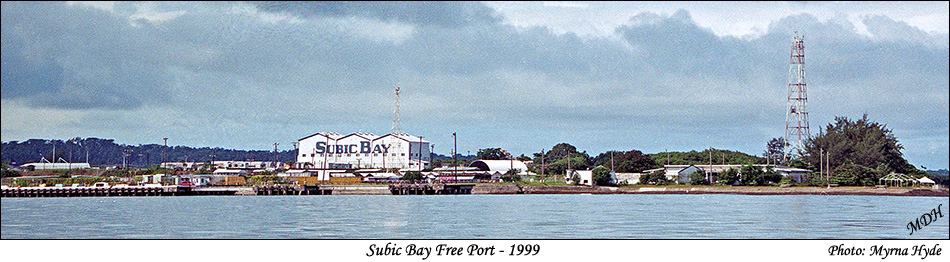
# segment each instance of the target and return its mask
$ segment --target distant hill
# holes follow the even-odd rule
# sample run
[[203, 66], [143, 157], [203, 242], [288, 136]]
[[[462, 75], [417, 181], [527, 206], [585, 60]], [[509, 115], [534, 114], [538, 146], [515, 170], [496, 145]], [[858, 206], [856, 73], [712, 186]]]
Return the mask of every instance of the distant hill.
[[766, 164], [766, 159], [764, 158], [736, 151], [717, 149], [707, 149], [702, 151], [676, 152], [661, 152], [647, 155], [661, 166], [665, 165], [669, 162], [670, 165], [706, 165], [711, 164], [715, 165], [722, 164]]
[[[130, 167], [143, 167], [160, 164], [162, 160], [163, 145], [155, 144], [146, 144], [132, 145], [118, 144], [112, 139], [84, 138], [73, 141], [31, 139], [23, 142], [15, 141], [3, 142], [0, 151], [0, 161], [11, 164], [15, 166], [32, 162], [40, 162], [42, 158], [53, 161], [53, 151], [55, 143], [56, 154], [55, 158], [73, 162], [87, 162], [87, 151], [88, 153], [88, 162], [93, 166], [123, 165], [123, 156]], [[208, 147], [196, 148], [181, 146], [170, 146], [165, 150], [167, 162], [188, 161], [211, 161], [213, 153], [216, 161], [230, 160], [237, 161], [273, 161], [275, 152], [264, 150], [240, 150]], [[278, 151], [278, 158], [280, 162], [294, 161], [295, 153], [291, 150]]]
[[945, 186], [950, 186], [950, 170], [946, 169], [942, 169], [938, 170], [929, 170], [925, 171], [930, 175], [928, 176], [938, 184], [941, 184]]

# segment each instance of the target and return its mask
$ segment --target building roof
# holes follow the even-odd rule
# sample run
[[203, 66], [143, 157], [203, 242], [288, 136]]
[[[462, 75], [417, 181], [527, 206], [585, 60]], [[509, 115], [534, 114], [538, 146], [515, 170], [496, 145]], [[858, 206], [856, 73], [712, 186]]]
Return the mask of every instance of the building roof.
[[378, 137], [372, 140], [377, 140], [385, 138], [390, 136], [409, 142], [416, 142], [429, 143], [429, 141], [427, 141], [419, 137], [402, 133], [404, 134], [389, 134]]
[[34, 169], [41, 169], [39, 170], [46, 169], [78, 169], [91, 168], [90, 163], [27, 163], [19, 166], [20, 168], [24, 168], [31, 165]]
[[321, 133], [316, 133], [312, 135], [300, 139], [297, 141], [301, 141], [315, 136], [321, 136], [326, 137], [329, 139], [336, 140], [343, 137], [342, 135], [338, 133], [328, 132], [319, 132]]
[[478, 169], [474, 167], [458, 167], [444, 166], [446, 167], [441, 167], [433, 169], [433, 171], [439, 172], [456, 171], [454, 170], [461, 171], [477, 171]]
[[[693, 166], [702, 169], [706, 171], [723, 171], [732, 168], [739, 169], [746, 165], [739, 164], [713, 165], [698, 164], [700, 165], [666, 165], [665, 167], [668, 169], [677, 169], [681, 170]], [[752, 166], [763, 168], [770, 166], [776, 171], [785, 173], [802, 172], [814, 172], [810, 170], [791, 167], [774, 165], [754, 164]], [[655, 171], [660, 169], [652, 169], [644, 171], [645, 172]]]
[[340, 137], [339, 140], [352, 136], [357, 136], [362, 138], [366, 140], [374, 140], [380, 137], [374, 134], [368, 133], [356, 132], [358, 133], [355, 133]]
[[527, 167], [525, 163], [517, 160], [476, 160], [471, 163], [468, 167], [474, 167], [481, 171], [495, 171], [499, 172], [503, 174], [508, 172], [512, 168], [520, 170], [520, 173], [523, 173], [527, 171]]

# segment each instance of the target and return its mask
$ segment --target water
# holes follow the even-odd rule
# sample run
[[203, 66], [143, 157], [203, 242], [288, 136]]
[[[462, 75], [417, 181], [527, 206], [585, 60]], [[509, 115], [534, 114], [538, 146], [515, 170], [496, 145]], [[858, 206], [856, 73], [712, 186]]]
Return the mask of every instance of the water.
[[[153, 239], [533, 239], [869, 239], [898, 238], [949, 239], [950, 205], [946, 197], [842, 196], [799, 195], [760, 196], [738, 195], [618, 195], [471, 195], [417, 196], [229, 196], [42, 198], [2, 198], [2, 239]], [[906, 225], [941, 204], [942, 217], [910, 235]]]

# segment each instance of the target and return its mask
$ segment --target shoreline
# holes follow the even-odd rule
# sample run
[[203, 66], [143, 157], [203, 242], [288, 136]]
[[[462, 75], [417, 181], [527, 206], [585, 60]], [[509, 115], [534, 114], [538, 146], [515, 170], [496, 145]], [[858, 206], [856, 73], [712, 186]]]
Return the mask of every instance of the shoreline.
[[[865, 187], [836, 187], [832, 188], [812, 187], [788, 187], [784, 188], [774, 187], [729, 187], [705, 186], [683, 187], [653, 187], [649, 186], [639, 187], [600, 187], [578, 186], [522, 186], [519, 194], [731, 194], [754, 195], [870, 195], [893, 196], [923, 196], [946, 197], [950, 196], [950, 192], [946, 189], [912, 188], [887, 188]], [[494, 194], [516, 193], [510, 189], [497, 191], [509, 191], [504, 193], [500, 192]], [[475, 191], [481, 186], [494, 186], [492, 185], [476, 185]]]
[[449, 195], [558, 194], [728, 194], [753, 195], [850, 195], [946, 197], [950, 196], [948, 189], [912, 188], [848, 187], [790, 187], [704, 186], [653, 186], [609, 187], [567, 185], [528, 185], [506, 184], [466, 184], [420, 185], [405, 187], [389, 185], [355, 185], [280, 186], [196, 187], [163, 186], [159, 187], [60, 188], [52, 187], [3, 188], [3, 198], [68, 197], [153, 196], [190, 196], [213, 195], [261, 196], [274, 195]]

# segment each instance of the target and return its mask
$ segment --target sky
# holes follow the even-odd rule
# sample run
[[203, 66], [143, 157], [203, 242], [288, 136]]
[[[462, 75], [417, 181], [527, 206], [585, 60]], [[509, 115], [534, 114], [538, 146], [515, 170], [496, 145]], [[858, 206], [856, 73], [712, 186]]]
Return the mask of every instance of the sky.
[[449, 155], [456, 132], [458, 153], [473, 154], [479, 149], [499, 147], [518, 155], [535, 153], [559, 143], [569, 143], [593, 156], [611, 150], [638, 150], [648, 153], [718, 148], [762, 156], [770, 139], [784, 136], [790, 46], [796, 31], [805, 37], [805, 62], [810, 130], [814, 136], [837, 117], [858, 119], [865, 115], [893, 131], [910, 163], [928, 169], [948, 168], [948, 41], [948, 2], [288, 2], [2, 2], [2, 7], [2, 86], [0, 94], [2, 141], [101, 137], [125, 144], [162, 144], [165, 136], [169, 145], [268, 150], [277, 142], [281, 150], [290, 150], [294, 141], [318, 132], [386, 134], [392, 132], [396, 87], [400, 87], [399, 113], [402, 131], [432, 141], [436, 153]]

